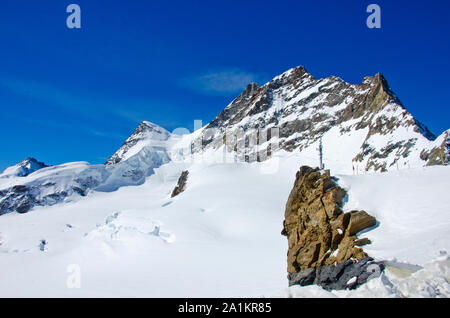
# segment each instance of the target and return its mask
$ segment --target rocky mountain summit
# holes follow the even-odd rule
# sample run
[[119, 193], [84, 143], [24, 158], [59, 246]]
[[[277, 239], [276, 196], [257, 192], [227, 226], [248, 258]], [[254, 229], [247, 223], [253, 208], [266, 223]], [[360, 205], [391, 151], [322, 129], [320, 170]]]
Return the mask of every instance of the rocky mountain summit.
[[[325, 144], [344, 140], [353, 143], [356, 147], [349, 160], [348, 165], [359, 164], [362, 170], [386, 170], [405, 166], [435, 164], [425, 153], [437, 151], [442, 145], [433, 143], [436, 137], [430, 132], [428, 128], [414, 118], [406, 109], [390, 87], [382, 74], [364, 78], [361, 84], [352, 85], [334, 76], [316, 80], [304, 67], [300, 66], [290, 70], [275, 78], [263, 86], [252, 83], [204, 129], [205, 133], [199, 136], [195, 144], [207, 149], [217, 149], [225, 145], [229, 152], [236, 151], [236, 147], [240, 142], [251, 149], [243, 152], [241, 159], [247, 161], [262, 161], [261, 154], [273, 152], [274, 142], [276, 147], [288, 151], [304, 151], [311, 147], [317, 147], [319, 140], [323, 139]], [[276, 137], [272, 144], [268, 141]], [[331, 161], [335, 155], [329, 154]]]
[[317, 284], [326, 289], [338, 289], [355, 288], [381, 272], [384, 268], [382, 264], [374, 262], [363, 250], [362, 246], [372, 243], [367, 239], [358, 239], [358, 233], [377, 224], [376, 219], [364, 211], [350, 211], [343, 214], [342, 205], [347, 191], [338, 186], [328, 170], [323, 172], [303, 165], [297, 174], [294, 186], [287, 201], [282, 234], [288, 236], [288, 276], [290, 285], [306, 285]]
[[[164, 147], [164, 142], [168, 140], [171, 135], [168, 131], [161, 127], [157, 125], [147, 121], [143, 121], [135, 130], [133, 133], [124, 143], [105, 163], [107, 165], [117, 164], [118, 163], [129, 158], [133, 155], [142, 150], [146, 146], [150, 146], [156, 147], [160, 146]], [[136, 151], [132, 150], [139, 149]]]

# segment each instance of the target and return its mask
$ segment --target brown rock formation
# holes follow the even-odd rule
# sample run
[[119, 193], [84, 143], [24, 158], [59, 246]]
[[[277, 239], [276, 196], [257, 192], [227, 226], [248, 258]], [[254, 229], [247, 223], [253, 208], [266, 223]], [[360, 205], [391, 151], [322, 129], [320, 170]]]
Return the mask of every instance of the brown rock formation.
[[361, 231], [375, 225], [376, 219], [363, 211], [351, 211], [344, 214], [341, 208], [346, 191], [337, 185], [328, 170], [322, 172], [318, 169], [303, 166], [297, 174], [295, 183], [286, 205], [284, 227], [282, 234], [286, 235], [288, 239], [288, 273], [293, 274], [303, 270], [342, 263], [350, 260], [355, 262], [369, 257], [360, 246], [371, 243], [366, 239], [358, 240], [356, 234]]
[[172, 198], [176, 196], [185, 190], [187, 180], [189, 173], [190, 172], [186, 170], [182, 172], [182, 173], [178, 180], [177, 186], [174, 189], [171, 195]]

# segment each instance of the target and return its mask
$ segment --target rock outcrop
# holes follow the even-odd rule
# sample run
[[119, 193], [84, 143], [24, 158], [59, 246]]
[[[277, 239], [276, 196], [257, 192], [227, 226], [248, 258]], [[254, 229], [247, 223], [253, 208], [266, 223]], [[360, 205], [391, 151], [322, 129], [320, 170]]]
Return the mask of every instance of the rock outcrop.
[[365, 282], [374, 275], [382, 271], [383, 267], [380, 263], [376, 263], [365, 253], [361, 247], [371, 242], [365, 238], [359, 240], [356, 233], [377, 225], [376, 219], [364, 211], [351, 211], [343, 214], [342, 207], [343, 200], [346, 196], [346, 191], [337, 185], [334, 178], [330, 176], [329, 170], [323, 171], [303, 166], [297, 174], [294, 186], [291, 192], [286, 205], [284, 226], [282, 233], [288, 237], [288, 276], [290, 285], [298, 284], [303, 285], [317, 284], [327, 289], [334, 289], [355, 288]]
[[186, 186], [188, 175], [189, 175], [189, 171], [186, 170], [182, 172], [180, 177], [179, 177], [177, 185], [174, 189], [171, 195], [172, 198], [178, 195], [184, 191]]
[[449, 160], [450, 150], [450, 136], [449, 134], [450, 130], [445, 132], [440, 136], [438, 140], [443, 140], [438, 146], [428, 150], [423, 150], [421, 154], [421, 159], [427, 161], [427, 166], [443, 165], [447, 165]]

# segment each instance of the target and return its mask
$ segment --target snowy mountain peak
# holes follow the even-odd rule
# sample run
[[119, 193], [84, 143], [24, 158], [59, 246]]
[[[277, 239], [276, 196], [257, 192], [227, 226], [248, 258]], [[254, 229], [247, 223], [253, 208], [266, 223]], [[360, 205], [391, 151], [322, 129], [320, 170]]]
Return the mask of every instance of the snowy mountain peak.
[[142, 122], [141, 122], [137, 129], [138, 130], [149, 132], [155, 132], [161, 134], [169, 133], [165, 129], [154, 123], [148, 121], [144, 121]]
[[169, 139], [171, 135], [171, 133], [159, 126], [153, 123], [147, 121], [143, 121], [135, 130], [132, 135], [128, 138], [118, 151], [111, 156], [106, 162], [107, 165], [115, 164], [127, 159], [136, 154], [145, 146], [152, 145], [156, 146]]
[[300, 82], [305, 79], [314, 79], [313, 75], [312, 75], [308, 72], [304, 66], [298, 66], [288, 70], [272, 79], [273, 80], [266, 84], [267, 85], [269, 84], [273, 86], [280, 85], [285, 85], [289, 83], [298, 82]]
[[44, 163], [37, 160], [34, 158], [30, 157], [13, 166], [6, 168], [0, 175], [0, 177], [12, 177], [10, 176], [19, 177], [24, 177], [29, 175], [36, 171], [50, 166]]

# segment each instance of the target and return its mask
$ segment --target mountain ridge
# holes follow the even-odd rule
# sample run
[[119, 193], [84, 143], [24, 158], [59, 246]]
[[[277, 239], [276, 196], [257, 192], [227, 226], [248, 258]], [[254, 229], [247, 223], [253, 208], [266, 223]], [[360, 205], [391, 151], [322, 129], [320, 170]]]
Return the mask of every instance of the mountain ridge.
[[[399, 162], [404, 165], [408, 163], [402, 159], [402, 154], [409, 154], [410, 150], [416, 150], [413, 156], [419, 161], [419, 153], [428, 142], [437, 138], [426, 126], [416, 119], [407, 110], [381, 73], [364, 77], [361, 84], [349, 84], [340, 78], [332, 76], [316, 80], [302, 65], [283, 73], [262, 86], [252, 83], [213, 120], [204, 129], [215, 129], [216, 133], [211, 133], [198, 137], [204, 140], [196, 143], [203, 147], [217, 149], [224, 145], [223, 140], [227, 130], [237, 136], [237, 129], [257, 130], [264, 135], [270, 135], [268, 128], [279, 127], [280, 148], [289, 151], [302, 150], [317, 142], [331, 129], [338, 126], [341, 133], [368, 128], [365, 140], [360, 146], [360, 152], [353, 155], [352, 162], [364, 164], [364, 170], [385, 170]], [[370, 144], [372, 135], [383, 136], [392, 135], [393, 138], [385, 138], [382, 142]], [[398, 154], [389, 160], [378, 160], [387, 158], [394, 150]], [[248, 136], [245, 136], [245, 144], [249, 144]], [[394, 135], [407, 135], [398, 138]], [[369, 146], [369, 157], [366, 153]], [[405, 134], [404, 129], [408, 130]]]
[[112, 156], [104, 164], [72, 163], [49, 167], [44, 164], [30, 173], [0, 174], [0, 214], [16, 211], [27, 212], [35, 206], [52, 205], [85, 196], [91, 191], [112, 192], [123, 186], [143, 184], [148, 176], [152, 175], [155, 169], [171, 161], [180, 163], [185, 166], [203, 158], [219, 158], [219, 163], [236, 162], [264, 161], [286, 153], [300, 153], [302, 160], [313, 166], [319, 166], [318, 146], [323, 145], [323, 159], [325, 166], [332, 164], [347, 174], [369, 171], [374, 172], [445, 164], [448, 160], [448, 130], [436, 138], [429, 129], [408, 112], [381, 73], [365, 77], [360, 84], [350, 84], [335, 75], [317, 80], [301, 65], [277, 76], [262, 86], [252, 82], [213, 120], [202, 128], [188, 135], [178, 136], [151, 122], [143, 121]]

